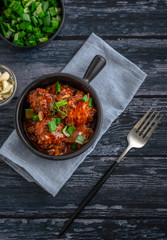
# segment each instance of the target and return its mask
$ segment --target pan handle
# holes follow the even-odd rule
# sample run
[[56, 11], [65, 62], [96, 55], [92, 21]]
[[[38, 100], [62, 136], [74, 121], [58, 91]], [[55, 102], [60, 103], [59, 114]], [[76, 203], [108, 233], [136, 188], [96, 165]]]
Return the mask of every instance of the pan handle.
[[93, 80], [104, 67], [106, 65], [106, 61], [105, 58], [99, 55], [96, 55], [90, 64], [83, 78], [85, 80], [89, 83]]

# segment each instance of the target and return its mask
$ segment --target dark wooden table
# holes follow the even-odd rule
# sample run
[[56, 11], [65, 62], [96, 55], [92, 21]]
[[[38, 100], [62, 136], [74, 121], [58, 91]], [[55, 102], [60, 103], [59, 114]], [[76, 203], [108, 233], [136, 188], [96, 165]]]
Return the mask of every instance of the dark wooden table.
[[[0, 161], [0, 240], [10, 239], [15, 240], [44, 240], [57, 239], [56, 235], [60, 229], [89, 191], [123, 150], [126, 145], [126, 135], [136, 121], [148, 110], [151, 105], [159, 109], [167, 106], [167, 62], [166, 58], [167, 46], [166, 18], [167, 14], [167, 2], [162, 0], [130, 0], [124, 1], [100, 0], [65, 0], [66, 16], [65, 24], [58, 37], [46, 47], [28, 51], [19, 51], [9, 47], [2, 41], [0, 41], [0, 63], [9, 66], [16, 74], [18, 81], [18, 90], [16, 96], [9, 105], [0, 108], [0, 144], [2, 145], [14, 128], [14, 122], [13, 118], [15, 105], [17, 98], [25, 86], [41, 75], [60, 71], [68, 62], [92, 32], [100, 36], [114, 48], [137, 65], [149, 75], [126, 110], [113, 124], [97, 145], [96, 149], [85, 160], [55, 198], [47, 193], [34, 183], [29, 183], [14, 171], [2, 161]], [[75, 222], [61, 239], [102, 240], [119, 239], [152, 239], [163, 240], [167, 239], [167, 130], [166, 108], [163, 108], [164, 118], [147, 146], [139, 150], [132, 150]]]

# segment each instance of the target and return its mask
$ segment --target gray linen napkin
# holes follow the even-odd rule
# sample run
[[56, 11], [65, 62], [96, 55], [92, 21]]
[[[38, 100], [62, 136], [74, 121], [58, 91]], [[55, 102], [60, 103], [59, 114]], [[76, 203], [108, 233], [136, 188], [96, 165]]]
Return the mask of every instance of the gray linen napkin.
[[146, 77], [146, 74], [131, 62], [117, 52], [99, 37], [92, 33], [91, 35], [85, 43], [63, 70], [63, 72], [74, 74], [80, 77], [82, 77], [92, 59], [98, 54], [104, 56], [107, 62], [105, 67], [91, 83], [91, 84], [99, 95], [103, 108], [103, 125], [99, 136], [94, 144], [85, 152], [79, 156], [69, 160], [63, 161], [56, 161], [56, 162], [43, 159], [33, 154], [28, 150], [25, 147], [20, 141], [15, 130], [8, 138], [0, 150], [1, 158], [9, 165], [25, 178], [29, 181], [35, 182], [51, 194], [55, 196], [61, 188], [85, 158], [95, 147], [101, 136], [105, 133], [112, 123], [124, 110], [132, 99], [138, 89]]

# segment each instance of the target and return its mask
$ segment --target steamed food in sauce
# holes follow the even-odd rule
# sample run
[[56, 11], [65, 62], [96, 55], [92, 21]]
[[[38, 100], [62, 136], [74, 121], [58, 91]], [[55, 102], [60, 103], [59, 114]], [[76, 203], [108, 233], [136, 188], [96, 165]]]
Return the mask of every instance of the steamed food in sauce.
[[47, 87], [46, 89], [38, 88], [29, 93], [27, 101], [29, 106], [25, 111], [25, 119], [24, 123], [27, 134], [31, 142], [33, 142], [40, 150], [45, 152], [51, 155], [62, 155], [71, 153], [79, 149], [86, 143], [90, 140], [94, 132], [96, 121], [96, 110], [93, 104], [93, 100], [89, 94], [79, 90], [73, 88], [67, 85], [61, 84], [58, 82], [54, 84]]

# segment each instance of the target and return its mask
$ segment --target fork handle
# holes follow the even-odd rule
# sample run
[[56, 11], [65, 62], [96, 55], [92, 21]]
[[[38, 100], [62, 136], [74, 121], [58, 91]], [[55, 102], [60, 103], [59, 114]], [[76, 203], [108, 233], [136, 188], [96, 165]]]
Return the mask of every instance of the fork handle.
[[64, 226], [59, 235], [60, 236], [66, 231], [69, 226], [80, 213], [85, 207], [88, 203], [94, 196], [105, 182], [113, 171], [114, 171], [117, 166], [121, 160], [127, 153], [130, 149], [132, 147], [128, 146], [118, 159], [116, 160], [106, 172], [103, 176], [92, 189], [88, 194], [85, 199], [84, 199], [80, 205], [67, 222]]
[[133, 148], [133, 146], [129, 144], [122, 154], [120, 156], [116, 161], [118, 163], [122, 160], [131, 148]]

